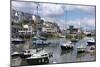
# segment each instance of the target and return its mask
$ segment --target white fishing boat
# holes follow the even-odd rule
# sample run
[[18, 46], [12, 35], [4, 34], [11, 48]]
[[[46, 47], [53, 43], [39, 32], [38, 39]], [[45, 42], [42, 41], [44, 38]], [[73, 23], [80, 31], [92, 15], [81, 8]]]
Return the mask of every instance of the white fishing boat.
[[25, 58], [29, 57], [33, 54], [36, 53], [36, 49], [29, 49], [19, 52], [13, 52], [11, 55], [12, 57], [17, 56], [18, 57]]
[[78, 42], [79, 40], [80, 39], [73, 38], [72, 37], [71, 42]]
[[48, 53], [43, 50], [38, 52], [37, 52], [31, 55], [33, 56], [26, 58], [28, 64], [31, 65], [44, 64], [50, 63], [49, 62], [49, 53]]
[[25, 43], [25, 40], [18, 38], [15, 38], [11, 39], [11, 42], [14, 44], [18, 44]]
[[60, 45], [62, 49], [73, 49], [74, 46], [71, 41], [67, 41], [66, 43], [63, 43]]
[[95, 45], [96, 43], [94, 38], [92, 38], [87, 41], [88, 45], [87, 46]]
[[36, 53], [36, 49], [26, 49], [28, 50], [24, 50], [22, 53], [24, 54], [22, 56], [21, 54], [21, 58], [25, 58], [29, 57], [33, 54]]
[[46, 38], [34, 37], [33, 40], [33, 44], [38, 45], [49, 45], [51, 43], [47, 41]]
[[40, 51], [44, 49], [42, 48], [38, 48], [36, 49], [30, 49], [24, 50], [22, 53], [24, 54], [20, 56], [22, 57], [20, 58], [26, 58], [31, 56], [37, 52], [38, 52]]

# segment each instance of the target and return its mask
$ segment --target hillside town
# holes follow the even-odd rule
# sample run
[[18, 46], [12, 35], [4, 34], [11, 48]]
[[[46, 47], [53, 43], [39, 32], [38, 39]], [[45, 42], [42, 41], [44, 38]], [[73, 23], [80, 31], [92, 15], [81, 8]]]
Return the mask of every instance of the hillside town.
[[42, 17], [35, 15], [34, 15], [27, 13], [22, 12], [20, 11], [12, 10], [11, 21], [12, 27], [11, 25], [12, 29], [11, 27], [12, 31], [11, 30], [12, 34], [12, 37], [25, 35], [24, 34], [26, 33], [28, 35], [33, 35], [33, 37], [36, 33], [37, 28], [40, 32], [39, 32], [41, 36], [46, 36], [44, 37], [48, 36], [46, 37], [50, 36], [51, 38], [51, 36], [62, 37], [66, 36], [68, 34], [72, 35], [73, 36], [74, 36], [81, 33], [82, 34], [86, 35], [90, 33], [93, 35], [95, 35], [95, 30], [94, 32], [90, 31], [83, 31], [82, 29], [78, 28], [74, 28], [73, 24], [72, 26], [71, 24], [68, 29], [64, 30], [61, 30], [59, 26], [58, 27], [57, 23], [49, 21], [46, 21], [40, 18]]

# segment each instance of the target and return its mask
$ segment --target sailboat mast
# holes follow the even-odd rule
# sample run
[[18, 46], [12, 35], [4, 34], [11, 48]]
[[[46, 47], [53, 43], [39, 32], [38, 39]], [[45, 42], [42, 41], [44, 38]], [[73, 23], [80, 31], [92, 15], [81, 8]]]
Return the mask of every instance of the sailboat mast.
[[38, 14], [38, 2], [37, 4], [37, 16]]
[[[39, 37], [38, 25], [37, 24], [38, 24], [38, 20], [36, 20], [36, 33], [36, 37]], [[36, 8], [37, 14], [36, 14], [38, 17], [38, 3], [36, 3], [37, 7]], [[36, 43], [35, 45], [36, 49], [36, 52], [38, 52], [38, 48]]]

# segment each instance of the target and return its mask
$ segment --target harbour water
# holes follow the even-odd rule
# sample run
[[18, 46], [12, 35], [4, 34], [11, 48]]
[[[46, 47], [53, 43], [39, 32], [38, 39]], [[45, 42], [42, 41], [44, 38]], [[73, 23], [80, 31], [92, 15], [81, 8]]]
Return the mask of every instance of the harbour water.
[[52, 44], [48, 47], [45, 48], [45, 50], [49, 52], [53, 52], [53, 56], [54, 57], [50, 58], [50, 62], [51, 64], [54, 63], [61, 63], [70, 62], [74, 62], [87, 61], [94, 61], [95, 59], [95, 53], [87, 53], [89, 52], [83, 53], [79, 53], [81, 54], [77, 53], [77, 51], [76, 47], [80, 45], [80, 44], [85, 45], [87, 45], [87, 40], [90, 38], [86, 37], [84, 38], [78, 42], [72, 44], [74, 44], [74, 49], [72, 50], [63, 50], [60, 48], [60, 44], [64, 42], [64, 41], [68, 41], [65, 39], [51, 40], [52, 42], [56, 42], [56, 44]]
[[[95, 52], [91, 53], [89, 52], [81, 53], [77, 53], [77, 51], [76, 47], [82, 44], [83, 45], [87, 45], [87, 40], [90, 38], [88, 37], [84, 37], [84, 38], [75, 43], [73, 43], [74, 45], [74, 49], [72, 50], [62, 50], [60, 46], [60, 44], [67, 41], [68, 40], [63, 38], [51, 39], [46, 40], [52, 43], [51, 44], [47, 46], [44, 46], [44, 49], [45, 51], [53, 54], [53, 56], [49, 58], [49, 64], [60, 63], [76, 62], [87, 61], [95, 61]], [[28, 65], [27, 62], [25, 62], [25, 59], [22, 59], [20, 65]], [[29, 46], [29, 44], [25, 44], [27, 45], [24, 45], [24, 50], [26, 47], [26, 50]], [[14, 49], [16, 49], [15, 47]], [[24, 63], [22, 63], [23, 61]], [[18, 45], [17, 46], [18, 48]]]

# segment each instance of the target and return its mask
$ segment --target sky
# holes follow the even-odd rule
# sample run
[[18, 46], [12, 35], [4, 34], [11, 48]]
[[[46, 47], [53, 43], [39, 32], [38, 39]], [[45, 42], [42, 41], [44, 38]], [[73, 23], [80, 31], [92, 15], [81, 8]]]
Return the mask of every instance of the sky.
[[41, 19], [48, 21], [52, 21], [58, 24], [60, 28], [61, 29], [65, 29], [69, 27], [69, 25], [73, 25], [77, 28], [81, 28], [80, 27], [84, 29], [85, 30], [94, 30], [95, 28], [95, 6], [78, 5], [64, 4], [59, 4], [49, 3], [45, 3], [29, 2], [24, 2], [16, 1], [12, 1], [12, 8], [16, 10], [28, 13], [35, 15], [37, 15], [37, 5], [38, 7], [38, 15], [40, 15]]

